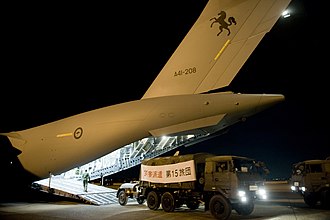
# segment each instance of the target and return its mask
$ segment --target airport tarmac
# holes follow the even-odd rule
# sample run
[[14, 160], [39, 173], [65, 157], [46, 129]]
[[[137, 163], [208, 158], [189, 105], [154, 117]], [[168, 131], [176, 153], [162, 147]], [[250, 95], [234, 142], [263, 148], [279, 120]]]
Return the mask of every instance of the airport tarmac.
[[[163, 219], [170, 220], [178, 219], [182, 220], [191, 219], [201, 220], [210, 219], [214, 219], [209, 211], [204, 212], [204, 206], [200, 206], [197, 210], [190, 210], [184, 206], [170, 213], [164, 212], [161, 208], [155, 211], [151, 210], [144, 204], [141, 205], [131, 198], [126, 206], [122, 206], [118, 204], [101, 205], [101, 206], [86, 204], [72, 200], [57, 198], [55, 199], [37, 200], [29, 202], [28, 201], [16, 202], [4, 202], [0, 203], [0, 219], [55, 219], [78, 219], [82, 220], [85, 219], [138, 220], [159, 220]], [[240, 216], [233, 210], [229, 219], [249, 219], [296, 220], [330, 220], [330, 210], [326, 210], [319, 208], [313, 209], [304, 204], [303, 200], [299, 195], [289, 192], [283, 192], [275, 190], [269, 194], [269, 199], [265, 201], [257, 201], [255, 205], [255, 209], [251, 215], [247, 216]]]

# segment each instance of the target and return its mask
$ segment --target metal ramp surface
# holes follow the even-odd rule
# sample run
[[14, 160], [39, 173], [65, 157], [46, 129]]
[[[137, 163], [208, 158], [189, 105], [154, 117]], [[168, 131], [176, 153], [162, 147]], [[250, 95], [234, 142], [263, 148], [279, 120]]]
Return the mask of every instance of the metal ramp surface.
[[49, 178], [34, 182], [34, 186], [38, 186], [41, 191], [47, 192], [52, 194], [80, 200], [86, 203], [97, 205], [105, 205], [110, 204], [117, 203], [117, 199], [116, 196], [117, 190], [89, 183], [88, 186], [88, 192], [84, 192], [83, 188], [83, 184], [81, 180], [73, 179], [67, 179], [60, 176], [52, 176], [50, 180]]

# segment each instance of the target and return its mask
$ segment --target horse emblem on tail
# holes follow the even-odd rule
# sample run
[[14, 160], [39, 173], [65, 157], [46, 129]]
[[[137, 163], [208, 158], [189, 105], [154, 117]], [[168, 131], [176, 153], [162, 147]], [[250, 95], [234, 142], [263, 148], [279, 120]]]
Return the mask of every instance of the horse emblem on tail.
[[236, 21], [234, 17], [230, 17], [228, 18], [228, 22], [225, 21], [226, 17], [226, 12], [222, 11], [221, 12], [217, 14], [220, 16], [216, 18], [216, 17], [211, 18], [210, 21], [214, 20], [213, 21], [211, 24], [211, 29], [213, 25], [213, 24], [218, 23], [220, 25], [219, 28], [220, 32], [216, 35], [219, 36], [223, 31], [223, 29], [226, 29], [228, 32], [227, 36], [229, 36], [231, 32], [230, 31], [229, 26], [233, 25], [232, 24], [236, 25]]

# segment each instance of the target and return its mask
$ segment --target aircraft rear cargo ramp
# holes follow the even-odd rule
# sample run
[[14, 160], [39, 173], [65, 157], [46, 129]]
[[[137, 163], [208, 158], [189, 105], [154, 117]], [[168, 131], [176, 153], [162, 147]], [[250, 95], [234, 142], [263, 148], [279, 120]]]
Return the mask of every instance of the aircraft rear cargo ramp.
[[117, 202], [116, 194], [117, 190], [93, 184], [88, 184], [88, 192], [84, 192], [83, 185], [81, 180], [73, 179], [67, 179], [60, 176], [53, 176], [53, 177], [34, 182], [34, 185], [38, 187], [42, 191], [52, 193], [52, 194], [80, 200], [86, 203], [90, 204], [99, 205], [103, 205], [112, 204]]

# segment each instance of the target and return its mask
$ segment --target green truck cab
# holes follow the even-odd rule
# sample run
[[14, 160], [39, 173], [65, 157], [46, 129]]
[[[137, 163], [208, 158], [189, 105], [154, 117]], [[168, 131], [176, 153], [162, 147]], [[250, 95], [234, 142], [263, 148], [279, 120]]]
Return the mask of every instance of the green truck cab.
[[302, 195], [306, 204], [311, 207], [314, 207], [319, 204], [323, 207], [330, 208], [330, 156], [326, 160], [308, 160], [300, 162], [293, 164], [292, 168], [291, 183], [291, 190]]

